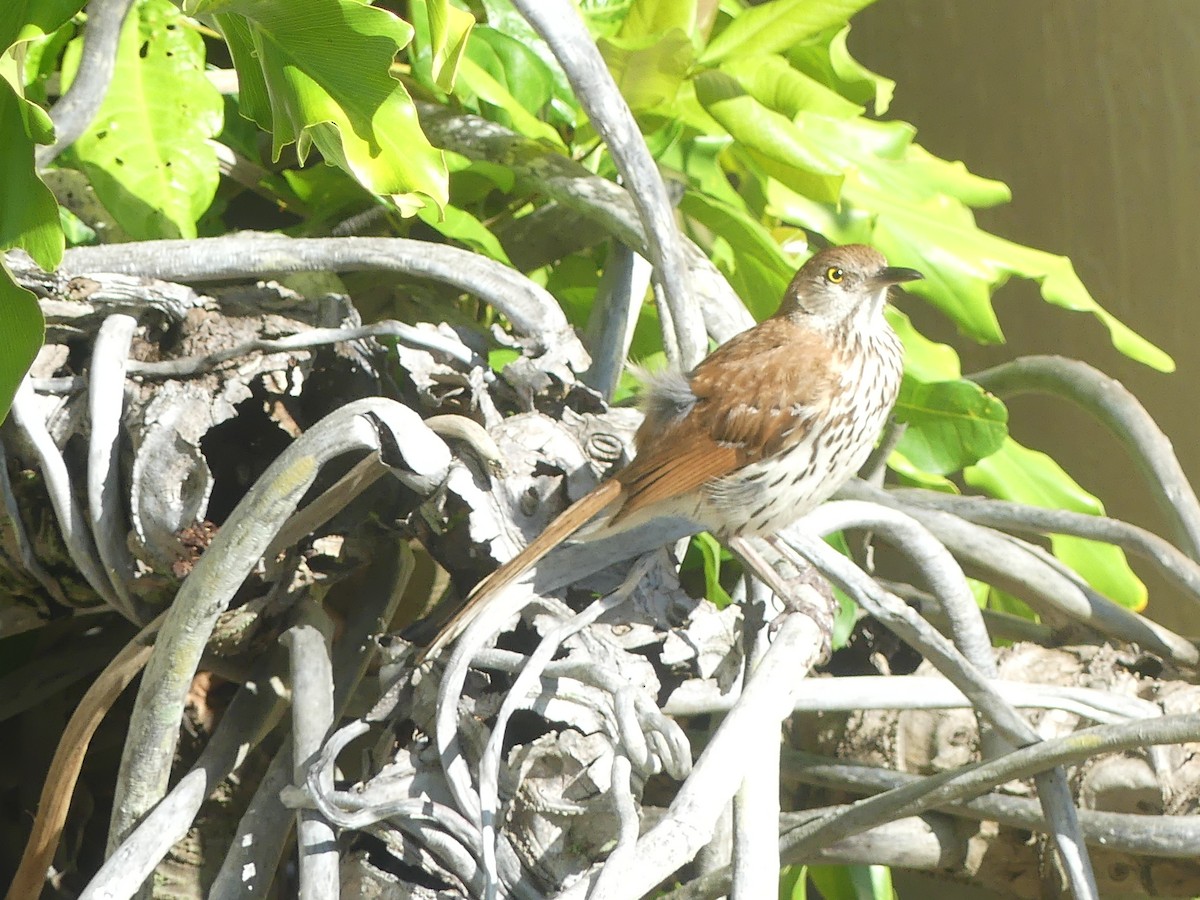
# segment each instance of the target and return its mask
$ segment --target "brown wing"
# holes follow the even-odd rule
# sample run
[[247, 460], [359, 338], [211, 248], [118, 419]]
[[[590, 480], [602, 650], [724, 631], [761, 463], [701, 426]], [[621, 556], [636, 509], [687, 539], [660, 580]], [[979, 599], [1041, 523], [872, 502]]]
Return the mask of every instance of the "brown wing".
[[687, 413], [674, 419], [648, 417], [637, 434], [638, 456], [618, 477], [628, 493], [617, 519], [656, 503], [682, 496], [710, 481], [779, 452], [803, 439], [815, 413], [828, 406], [839, 380], [840, 359], [834, 359], [823, 336], [777, 317], [741, 334], [715, 350], [687, 376], [696, 401]]

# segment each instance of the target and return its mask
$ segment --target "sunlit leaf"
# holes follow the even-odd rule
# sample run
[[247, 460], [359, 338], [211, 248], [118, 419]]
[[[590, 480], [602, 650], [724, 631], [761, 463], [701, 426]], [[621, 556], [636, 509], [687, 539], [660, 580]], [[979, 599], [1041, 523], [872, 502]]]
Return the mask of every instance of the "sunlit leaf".
[[[474, 50], [469, 50], [468, 55], [461, 60], [458, 84], [458, 91], [467, 90], [480, 99], [508, 113], [510, 123], [514, 129], [529, 137], [543, 139], [561, 147], [562, 142], [554, 128], [534, 115], [510, 92], [506, 86], [498, 81], [473, 59]], [[476, 46], [473, 40], [471, 46]]]
[[621, 24], [617, 37], [623, 40], [635, 41], [644, 38], [660, 36], [677, 28], [689, 36], [695, 30], [697, 10], [697, 0], [633, 0]]
[[[1103, 503], [1085, 490], [1050, 457], [1043, 453], [1026, 448], [1009, 437], [997, 452], [966, 469], [963, 474], [967, 483], [998, 498], [1037, 506], [1103, 515]], [[1131, 570], [1122, 550], [1111, 545], [1070, 536], [1052, 535], [1051, 542], [1055, 555], [1077, 572], [1097, 591], [1132, 609], [1143, 609], [1147, 599], [1146, 587]]]
[[837, 202], [844, 177], [843, 170], [829, 164], [813, 151], [812, 145], [789, 118], [768, 108], [745, 92], [734, 78], [719, 72], [711, 71], [702, 73], [694, 79], [696, 95], [705, 110], [748, 152], [775, 178], [794, 190], [820, 201], [832, 203]]
[[402, 210], [414, 213], [428, 197], [440, 207], [448, 201], [448, 178], [441, 152], [431, 145], [420, 127], [411, 97], [390, 71], [395, 54], [412, 39], [412, 27], [385, 10], [350, 0], [293, 0], [285, 5], [267, 0], [191, 0], [186, 9], [197, 14], [211, 11], [226, 40], [239, 75], [241, 110], [273, 135], [273, 158], [293, 142], [302, 161], [315, 143], [327, 162], [340, 166], [375, 194], [390, 195]]
[[633, 111], [651, 110], [665, 112], [664, 108], [673, 102], [683, 81], [693, 62], [695, 54], [691, 40], [682, 29], [674, 28], [660, 35], [644, 38], [600, 39], [598, 46], [621, 93]]
[[792, 67], [783, 57], [776, 55], [754, 55], [727, 60], [721, 66], [721, 70], [735, 78], [750, 95], [770, 109], [790, 118], [803, 111], [811, 111], [837, 117], [851, 117], [863, 114], [863, 107], [847, 99], [818, 81]]
[[1001, 401], [972, 382], [962, 380], [924, 383], [907, 376], [902, 383], [894, 414], [907, 427], [896, 449], [919, 468], [932, 474], [947, 475], [987, 457], [999, 449], [1007, 436], [1007, 409]]
[[[44, 269], [54, 269], [61, 260], [64, 247], [64, 235], [59, 222], [58, 205], [52, 193], [35, 173], [34, 164], [35, 143], [49, 143], [53, 138], [53, 129], [48, 116], [41, 108], [20, 96], [6, 77], [0, 77], [0, 133], [5, 136], [0, 142], [0, 171], [6, 173], [3, 200], [0, 204], [0, 250], [20, 246]], [[13, 74], [11, 57], [6, 65], [0, 62], [0, 75]]]
[[[555, 83], [554, 74], [548, 65], [525, 43], [492, 27], [480, 26], [472, 32], [467, 51], [471, 59], [483, 69], [527, 112], [536, 117], [543, 110], [555, 95]], [[509, 109], [505, 103], [501, 108]]]
[[[1172, 371], [1174, 364], [1169, 356], [1100, 307], [1080, 281], [1068, 259], [1013, 243], [979, 229], [967, 204], [990, 204], [1005, 199], [1007, 188], [972, 175], [960, 164], [941, 161], [904, 138], [904, 132], [881, 132], [879, 124], [804, 113], [796, 117], [808, 163], [816, 170], [845, 172], [840, 208], [834, 209], [813, 193], [770, 172], [780, 184], [767, 186], [772, 209], [792, 223], [816, 230], [839, 242], [862, 241], [878, 247], [893, 263], [914, 266], [925, 273], [925, 279], [910, 286], [909, 291], [927, 299], [974, 339], [990, 343], [1004, 340], [991, 301], [991, 291], [1015, 275], [1039, 282], [1044, 299], [1057, 306], [1092, 313], [1108, 328], [1114, 346], [1126, 355], [1162, 371]], [[786, 135], [789, 141], [800, 140], [795, 133]]]
[[440, 217], [435, 209], [427, 208], [417, 213], [420, 218], [443, 235], [487, 256], [510, 265], [511, 261], [496, 236], [476, 217], [468, 211], [449, 204], [444, 209]]
[[6, 267], [0, 261], [0, 422], [6, 417], [16, 390], [32, 363], [44, 339], [45, 325], [37, 300], [33, 293], [17, 285]]
[[432, 73], [435, 83], [444, 90], [452, 91], [459, 63], [465, 50], [469, 35], [475, 24], [475, 19], [469, 12], [459, 9], [447, 0], [424, 0], [427, 9], [432, 55]]
[[[104, 206], [133, 238], [197, 237], [196, 223], [211, 204], [220, 179], [216, 152], [208, 142], [220, 132], [223, 118], [223, 99], [204, 74], [205, 58], [203, 40], [168, 0], [149, 0], [136, 6], [124, 23], [118, 48], [113, 80], [94, 119], [72, 148]], [[64, 77], [73, 77], [80, 43], [76, 41], [64, 66]]]
[[786, 56], [793, 65], [855, 103], [872, 106], [875, 115], [884, 115], [890, 105], [895, 87], [894, 81], [869, 70], [851, 56], [847, 47], [847, 37], [850, 31], [850, 25], [834, 25], [815, 38], [787, 49]]
[[703, 62], [712, 64], [737, 55], [775, 53], [796, 45], [830, 27], [844, 25], [854, 13], [873, 2], [869, 0], [771, 0], [743, 10], [711, 41], [700, 57]]
[[956, 351], [948, 345], [930, 340], [916, 330], [908, 316], [892, 305], [885, 308], [886, 317], [904, 345], [904, 358], [905, 372], [919, 381], [928, 382], [956, 380], [961, 376], [960, 360]]

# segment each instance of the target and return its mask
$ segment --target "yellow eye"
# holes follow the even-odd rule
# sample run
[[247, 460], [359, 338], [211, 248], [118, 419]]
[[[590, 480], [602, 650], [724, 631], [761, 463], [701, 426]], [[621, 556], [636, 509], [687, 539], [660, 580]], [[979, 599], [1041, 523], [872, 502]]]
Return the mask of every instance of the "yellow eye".
[[841, 284], [846, 276], [842, 268], [834, 266], [828, 268], [825, 273], [826, 280], [833, 284]]

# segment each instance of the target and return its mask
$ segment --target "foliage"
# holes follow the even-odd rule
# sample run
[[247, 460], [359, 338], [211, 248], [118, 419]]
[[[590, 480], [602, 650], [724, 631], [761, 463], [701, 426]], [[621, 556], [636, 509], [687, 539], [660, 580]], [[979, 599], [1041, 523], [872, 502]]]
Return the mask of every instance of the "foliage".
[[[120, 228], [133, 238], [186, 237], [235, 229], [250, 204], [274, 206], [277, 226], [294, 235], [322, 234], [347, 215], [381, 203], [396, 233], [454, 242], [510, 263], [508, 240], [542, 204], [502, 162], [473, 162], [432, 147], [419, 125], [417, 101], [437, 103], [490, 118], [607, 176], [615, 171], [547, 47], [504, 0], [490, 0], [469, 8], [444, 0], [415, 0], [398, 14], [349, 0], [189, 0], [178, 9], [166, 0], [142, 0], [126, 23], [117, 58], [117, 76], [96, 118], [56, 165], [80, 170]], [[728, 2], [713, 12], [693, 0], [638, 0], [583, 5], [590, 26], [657, 159], [683, 185], [679, 208], [687, 234], [706, 250], [756, 317], [768, 316], [813, 235], [832, 242], [867, 242], [927, 275], [908, 290], [943, 312], [968, 338], [1002, 340], [989, 295], [1012, 275], [1036, 280], [1047, 302], [1099, 316], [1119, 350], [1151, 366], [1169, 371], [1172, 360], [1096, 305], [1066, 259], [1004, 241], [977, 228], [970, 209], [1007, 201], [1008, 188], [935, 156], [915, 142], [913, 126], [884, 118], [894, 85], [853, 60], [847, 49], [848, 20], [867, 0], [778, 0], [750, 7]], [[907, 372], [896, 416], [908, 427], [890, 463], [903, 480], [954, 491], [954, 473], [996, 496], [1100, 510], [1065, 472], [1018, 448], [1007, 435], [1003, 403], [963, 378], [953, 349], [925, 339], [902, 313], [890, 312], [907, 348]], [[10, 194], [0, 221], [3, 246], [22, 246], [45, 268], [56, 264], [63, 240], [55, 204], [32, 168], [33, 143], [52, 139], [43, 109], [54, 75], [68, 85], [79, 57], [78, 2], [39, 5], [10, 19], [1, 112], [8, 123], [3, 165]], [[581, 327], [604, 265], [605, 243], [581, 243], [531, 273], [552, 288]], [[1098, 587], [1132, 607], [1144, 603], [1145, 591], [1117, 551], [1056, 538], [1055, 551]], [[0, 393], [9, 397], [38, 337], [32, 301], [5, 278], [6, 351]], [[215, 145], [233, 147], [266, 174], [248, 188], [221, 178]], [[224, 101], [204, 72], [206, 60], [229, 58], [239, 77], [236, 105]], [[643, 358], [659, 350], [653, 306], [646, 304], [632, 353]], [[247, 119], [271, 137], [269, 152], [259, 147]]]
[[[433, 146], [421, 126], [422, 103], [478, 114], [610, 178], [616, 170], [547, 47], [505, 0], [415, 0], [394, 6], [337, 0], [140, 0], [123, 28], [114, 83], [92, 124], [53, 165], [81, 172], [107, 212], [127, 236], [150, 239], [219, 234], [256, 224], [306, 236], [328, 234], [338, 222], [367, 210], [383, 211], [387, 233], [457, 244], [527, 270], [558, 297], [575, 324], [583, 326], [606, 261], [606, 240], [534, 226], [546, 203], [503, 159], [481, 163]], [[1003, 340], [990, 295], [1012, 276], [1036, 281], [1047, 303], [1098, 317], [1121, 353], [1166, 372], [1171, 358], [1099, 307], [1066, 259], [992, 236], [976, 226], [972, 210], [1006, 202], [1009, 190], [921, 147], [911, 124], [885, 119], [894, 84], [853, 60], [848, 49], [849, 18], [871, 0], [725, 0], [590, 0], [579, 5], [656, 158], [682, 190], [678, 210], [685, 233], [709, 255], [756, 318], [770, 314], [811, 239], [836, 243], [865, 242], [927, 275], [908, 289], [976, 342]], [[1011, 440], [1004, 404], [964, 377], [953, 348], [926, 339], [900, 310], [889, 311], [908, 353], [897, 419], [908, 427], [889, 463], [899, 480], [953, 491], [961, 482], [1000, 498], [1096, 513], [1103, 508], [1050, 459]], [[34, 145], [53, 141], [48, 113], [55, 90], [69, 86], [80, 57], [81, 0], [15, 3], [0, 20], [3, 41], [0, 168], [6, 187], [0, 210], [0, 248], [22, 247], [45, 269], [57, 266], [64, 247], [63, 212], [34, 168]], [[41, 321], [34, 299], [3, 272], [0, 286], [0, 398], [11, 398], [40, 341]], [[1117, 548], [1056, 536], [1053, 551], [1101, 591], [1132, 608], [1145, 604], [1145, 590]], [[642, 359], [661, 350], [654, 306], [645, 304], [631, 353]], [[444, 317], [474, 322], [484, 335], [493, 318], [467, 298], [442, 296]], [[720, 547], [705, 540], [696, 545], [706, 585], [720, 594]], [[237, 70], [237, 97], [223, 96], [210, 76], [212, 67]], [[230, 152], [260, 175], [235, 180], [217, 148]], [[513, 352], [501, 347], [492, 359], [510, 361]]]

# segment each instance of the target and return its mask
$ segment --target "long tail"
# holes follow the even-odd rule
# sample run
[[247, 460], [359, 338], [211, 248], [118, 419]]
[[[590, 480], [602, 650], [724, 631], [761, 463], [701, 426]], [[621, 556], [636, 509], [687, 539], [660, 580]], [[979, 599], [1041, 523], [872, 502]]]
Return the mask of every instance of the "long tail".
[[553, 549], [571, 536], [603, 510], [619, 498], [624, 486], [614, 479], [602, 483], [569, 507], [550, 523], [544, 531], [518, 554], [478, 583], [468, 596], [464, 604], [440, 630], [428, 647], [421, 652], [418, 662], [435, 655], [456, 639], [477, 616], [491, 599], [519, 579]]

